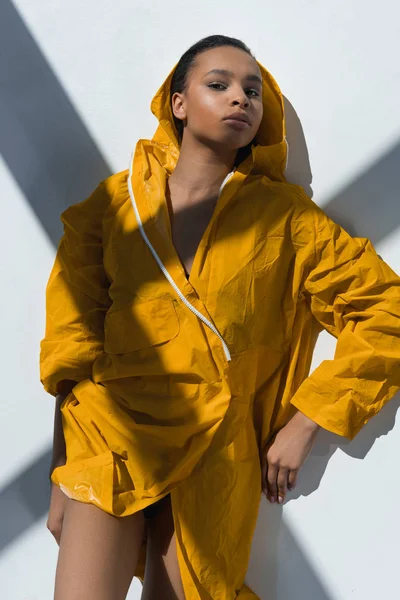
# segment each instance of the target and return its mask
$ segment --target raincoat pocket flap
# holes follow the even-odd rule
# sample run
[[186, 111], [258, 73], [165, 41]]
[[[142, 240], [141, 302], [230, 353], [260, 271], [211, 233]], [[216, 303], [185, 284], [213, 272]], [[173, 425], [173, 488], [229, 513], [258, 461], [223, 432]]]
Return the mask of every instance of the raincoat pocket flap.
[[153, 299], [142, 301], [135, 300], [128, 304], [115, 310], [111, 308], [106, 315], [105, 322], [105, 337], [104, 348], [107, 353], [122, 354], [158, 345], [170, 340], [177, 336], [180, 328], [180, 324], [173, 300], [170, 295], [164, 295]]

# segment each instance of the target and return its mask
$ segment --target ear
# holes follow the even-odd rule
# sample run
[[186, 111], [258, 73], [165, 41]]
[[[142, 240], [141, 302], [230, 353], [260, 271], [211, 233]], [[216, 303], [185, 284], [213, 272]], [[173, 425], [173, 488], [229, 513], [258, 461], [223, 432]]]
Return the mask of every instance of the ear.
[[185, 103], [184, 98], [182, 94], [178, 92], [176, 92], [172, 95], [171, 102], [172, 111], [175, 117], [181, 120], [187, 119], [186, 118], [186, 114]]

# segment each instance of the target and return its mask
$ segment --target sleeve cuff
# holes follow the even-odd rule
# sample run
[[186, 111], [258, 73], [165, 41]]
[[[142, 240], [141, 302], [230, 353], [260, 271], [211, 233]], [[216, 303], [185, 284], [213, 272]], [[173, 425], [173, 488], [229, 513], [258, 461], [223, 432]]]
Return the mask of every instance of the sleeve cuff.
[[351, 388], [351, 380], [345, 389], [331, 383], [328, 374], [319, 380], [311, 375], [305, 379], [290, 401], [292, 405], [323, 428], [338, 435], [352, 440], [375, 413], [371, 411], [366, 411], [362, 406], [362, 400], [357, 392]]

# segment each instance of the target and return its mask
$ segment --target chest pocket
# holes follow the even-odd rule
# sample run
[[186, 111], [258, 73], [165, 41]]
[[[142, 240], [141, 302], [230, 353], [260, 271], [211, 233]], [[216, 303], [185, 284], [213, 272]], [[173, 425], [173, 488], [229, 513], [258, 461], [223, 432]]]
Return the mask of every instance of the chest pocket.
[[107, 353], [116, 354], [123, 354], [160, 345], [176, 337], [179, 333], [180, 325], [173, 299], [168, 293], [153, 299], [142, 301], [135, 300], [117, 309], [112, 308], [106, 313], [105, 324], [105, 336], [104, 349]]

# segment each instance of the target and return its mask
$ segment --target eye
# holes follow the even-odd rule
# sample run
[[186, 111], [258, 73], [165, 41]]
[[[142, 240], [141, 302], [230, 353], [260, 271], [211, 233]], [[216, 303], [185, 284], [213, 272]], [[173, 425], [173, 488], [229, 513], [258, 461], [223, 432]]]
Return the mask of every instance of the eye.
[[222, 86], [225, 84], [217, 83], [212, 83], [207, 86], [209, 87], [218, 86]]
[[248, 90], [251, 91], [255, 93], [255, 96], [259, 96], [260, 95], [257, 90], [253, 89]]
[[[222, 86], [223, 88], [227, 88], [226, 87], [224, 84], [218, 83], [212, 83], [207, 86], [214, 89], [216, 89], [215, 86]], [[247, 93], [252, 92], [254, 92], [254, 97], [261, 95], [256, 91], [258, 90], [253, 89], [249, 89], [248, 88]]]

